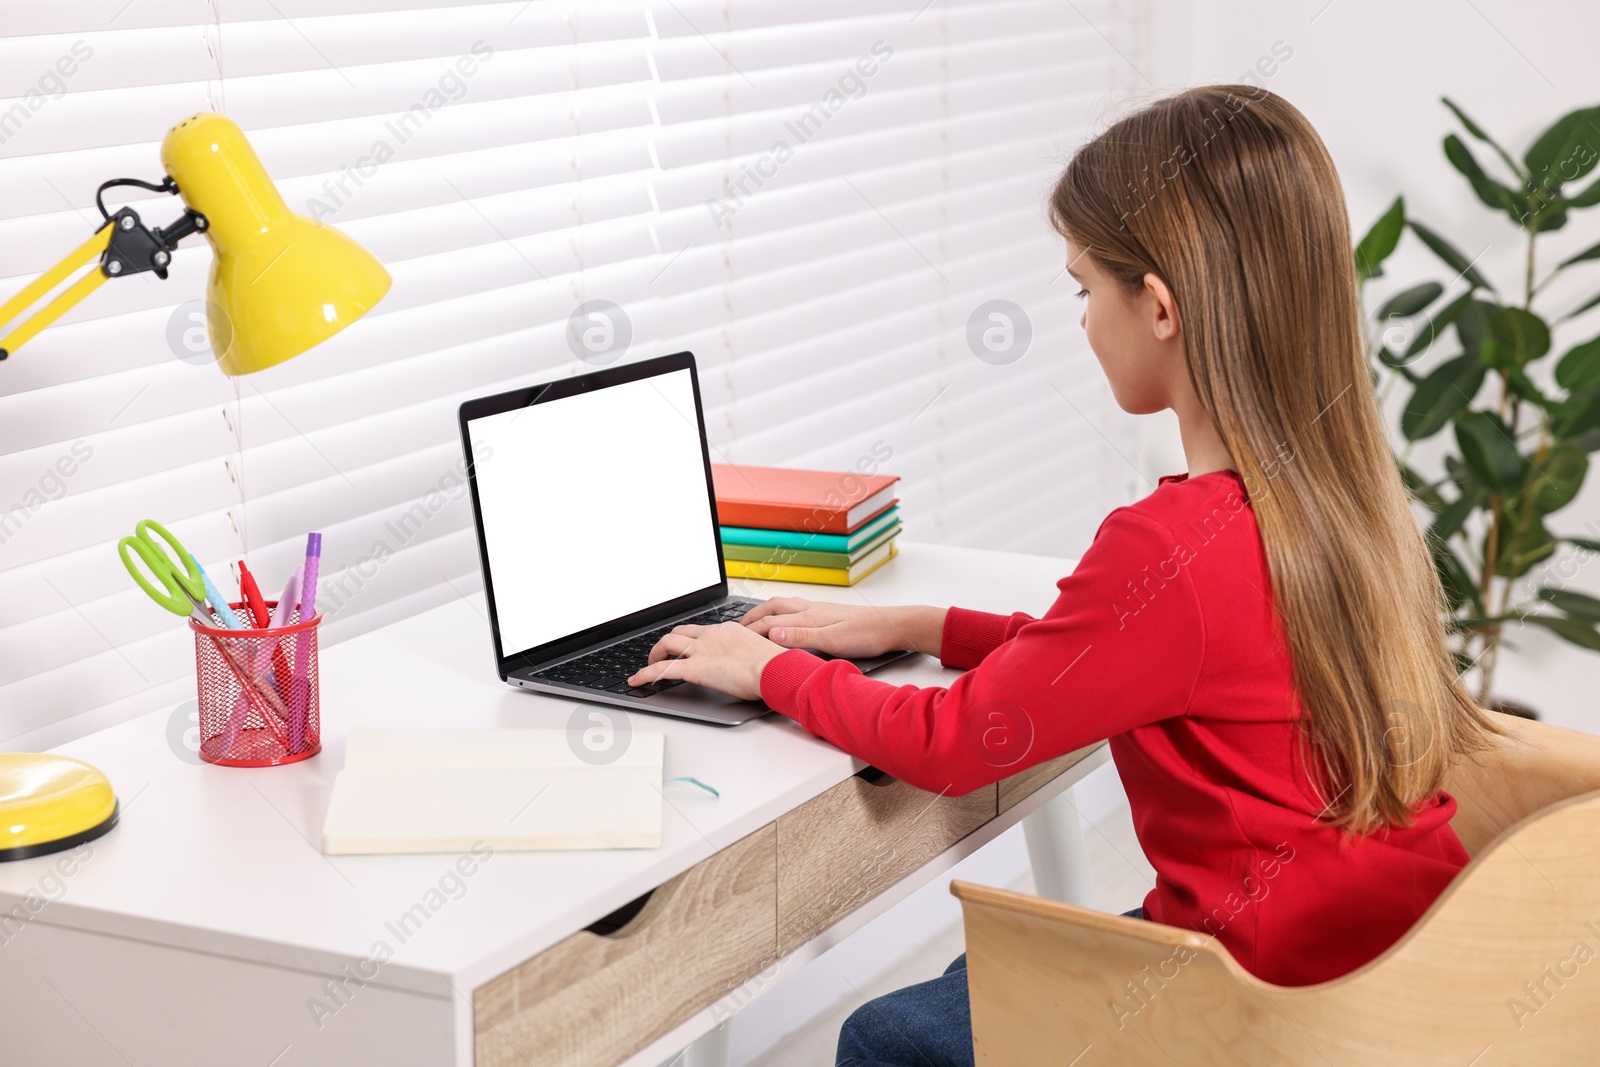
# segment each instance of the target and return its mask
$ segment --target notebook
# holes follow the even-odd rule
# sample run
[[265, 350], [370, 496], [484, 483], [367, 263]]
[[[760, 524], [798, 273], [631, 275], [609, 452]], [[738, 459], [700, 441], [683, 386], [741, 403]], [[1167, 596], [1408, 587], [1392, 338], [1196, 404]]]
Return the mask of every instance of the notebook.
[[466, 852], [481, 843], [500, 851], [635, 848], [656, 848], [661, 844], [663, 733], [637, 730], [628, 735], [624, 751], [609, 763], [595, 764], [578, 756], [586, 738], [561, 730], [507, 729], [353, 729], [347, 739], [345, 767], [337, 774], [324, 828], [322, 850], [327, 854]]
[[772, 547], [833, 552], [853, 552], [888, 529], [899, 527], [899, 507], [895, 504], [847, 535], [815, 534], [745, 527], [719, 526], [719, 534], [724, 550], [731, 545]]
[[728, 577], [748, 579], [785, 581], [811, 584], [846, 586], [853, 585], [897, 555], [897, 549], [891, 541], [868, 553], [849, 568], [839, 568], [725, 559]]
[[728, 561], [741, 561], [837, 568], [850, 568], [898, 534], [898, 523], [893, 523], [850, 551], [827, 551], [782, 547], [772, 547], [724, 542], [722, 548], [724, 559]]
[[718, 522], [724, 526], [747, 527], [830, 534], [847, 534], [894, 504], [898, 476], [720, 464], [712, 464]]

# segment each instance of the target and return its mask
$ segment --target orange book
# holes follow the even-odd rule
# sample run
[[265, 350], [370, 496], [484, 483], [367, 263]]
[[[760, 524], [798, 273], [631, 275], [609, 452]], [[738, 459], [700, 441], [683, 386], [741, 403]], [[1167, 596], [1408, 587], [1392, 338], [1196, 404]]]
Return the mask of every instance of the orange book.
[[897, 475], [878, 475], [738, 465], [712, 464], [719, 525], [829, 534], [848, 534], [896, 503]]

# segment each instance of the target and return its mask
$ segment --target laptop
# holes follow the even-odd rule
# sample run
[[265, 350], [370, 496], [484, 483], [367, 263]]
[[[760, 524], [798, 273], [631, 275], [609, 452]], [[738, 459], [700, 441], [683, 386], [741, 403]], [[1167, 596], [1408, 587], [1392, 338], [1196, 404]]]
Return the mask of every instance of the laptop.
[[[722, 555], [708, 449], [694, 357], [685, 352], [561, 379], [465, 402], [459, 416], [499, 677], [510, 685], [559, 696], [728, 725], [766, 714], [768, 707], [678, 679], [630, 688], [625, 679], [642, 665], [659, 637], [681, 623], [710, 624], [737, 620], [760, 601], [730, 595]], [[906, 656], [909, 652], [853, 660], [865, 673]]]

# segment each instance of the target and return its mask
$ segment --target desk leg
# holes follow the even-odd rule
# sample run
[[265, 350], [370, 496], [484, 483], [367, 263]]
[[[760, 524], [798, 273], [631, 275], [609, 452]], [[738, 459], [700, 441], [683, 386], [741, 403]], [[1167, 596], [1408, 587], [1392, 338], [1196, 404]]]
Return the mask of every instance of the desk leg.
[[681, 1060], [682, 1067], [729, 1067], [731, 1059], [731, 1033], [730, 1020], [725, 1020], [716, 1027], [695, 1041], [684, 1050]]
[[1073, 790], [1068, 788], [1022, 820], [1027, 847], [1034, 878], [1036, 896], [1092, 908], [1097, 907], [1079, 816], [1073, 797]]

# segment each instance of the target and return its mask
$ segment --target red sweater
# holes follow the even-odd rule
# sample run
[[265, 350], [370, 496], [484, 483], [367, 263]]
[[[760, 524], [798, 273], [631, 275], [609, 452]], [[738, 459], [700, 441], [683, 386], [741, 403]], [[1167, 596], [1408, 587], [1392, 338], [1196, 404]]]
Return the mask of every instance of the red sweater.
[[850, 663], [790, 649], [771, 660], [760, 678], [763, 700], [813, 733], [901, 779], [929, 791], [960, 795], [1107, 737], [1129, 801], [1138, 838], [1158, 878], [1143, 904], [1145, 918], [1214, 934], [1253, 975], [1280, 985], [1306, 985], [1343, 975], [1384, 951], [1425, 911], [1468, 859], [1449, 824], [1456, 802], [1444, 792], [1417, 812], [1412, 826], [1355, 838], [1318, 820], [1320, 811], [1296, 746], [1298, 708], [1284, 636], [1275, 614], [1264, 547], [1238, 474], [1226, 470], [1194, 477], [1166, 476], [1150, 497], [1109, 514], [1074, 572], [1058, 581], [1059, 597], [1041, 619], [950, 608], [942, 632], [942, 662], [967, 671], [948, 688], [899, 686], [865, 677]]

